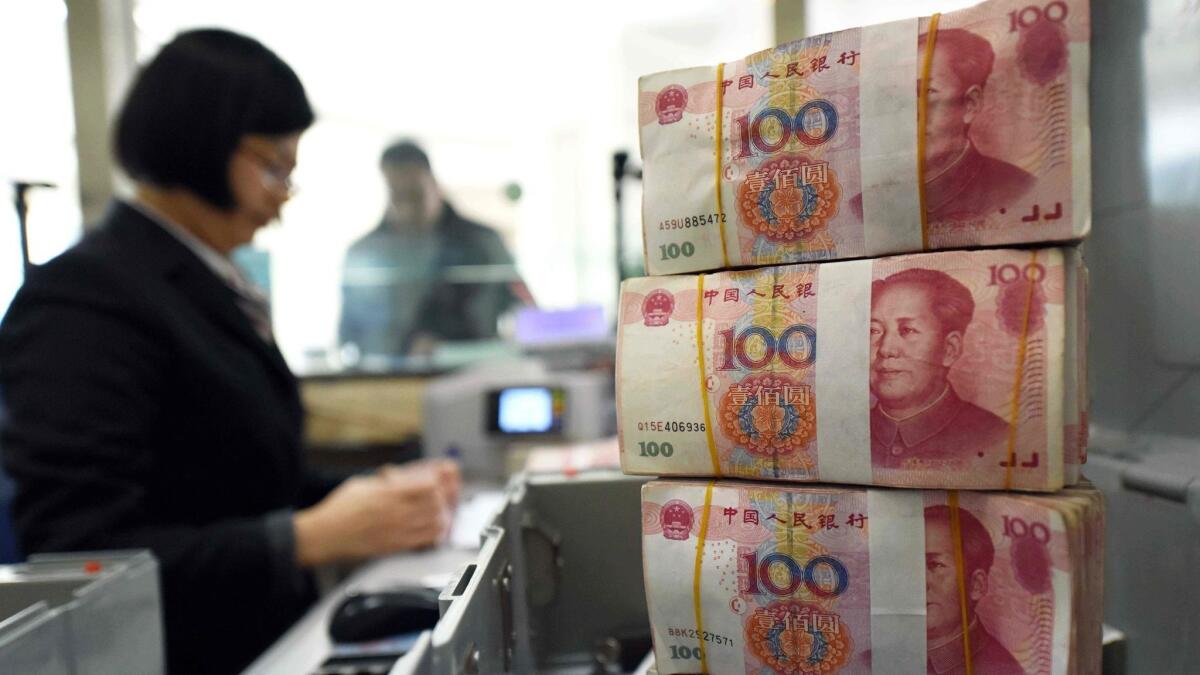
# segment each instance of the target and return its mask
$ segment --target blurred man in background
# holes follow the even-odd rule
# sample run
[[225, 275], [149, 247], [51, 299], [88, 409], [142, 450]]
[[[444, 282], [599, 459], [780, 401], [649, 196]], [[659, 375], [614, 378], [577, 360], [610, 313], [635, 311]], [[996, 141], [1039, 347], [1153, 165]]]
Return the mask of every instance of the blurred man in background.
[[441, 341], [478, 340], [496, 337], [498, 317], [520, 303], [532, 304], [532, 298], [515, 268], [513, 258], [495, 230], [460, 216], [444, 198], [425, 152], [412, 141], [399, 141], [384, 150], [380, 166], [389, 190], [389, 201], [380, 225], [351, 246], [345, 258], [340, 342], [363, 355], [403, 356], [429, 354]]

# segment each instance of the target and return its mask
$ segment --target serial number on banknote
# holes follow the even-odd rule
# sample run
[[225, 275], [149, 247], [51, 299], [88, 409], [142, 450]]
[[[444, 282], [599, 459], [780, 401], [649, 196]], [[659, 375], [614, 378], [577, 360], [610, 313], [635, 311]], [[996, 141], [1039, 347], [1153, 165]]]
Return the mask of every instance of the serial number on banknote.
[[669, 420], [649, 420], [637, 422], [637, 431], [668, 432], [678, 433], [695, 432], [702, 432], [706, 431], [705, 423], [700, 422]]
[[696, 228], [718, 224], [719, 223], [723, 224], [727, 223], [725, 214], [721, 213], [707, 213], [668, 219], [659, 222], [659, 230], [672, 230]]
[[706, 631], [700, 633], [694, 628], [668, 627], [668, 635], [671, 637], [676, 637], [692, 639], [698, 639], [703, 641], [726, 646], [734, 646], [733, 640], [729, 637]]

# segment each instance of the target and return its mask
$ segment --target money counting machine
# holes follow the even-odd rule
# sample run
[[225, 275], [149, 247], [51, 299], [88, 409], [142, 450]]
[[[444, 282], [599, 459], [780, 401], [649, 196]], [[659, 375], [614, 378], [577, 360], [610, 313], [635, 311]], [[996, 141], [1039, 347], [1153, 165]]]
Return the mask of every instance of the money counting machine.
[[479, 364], [435, 380], [426, 387], [422, 408], [425, 455], [460, 460], [465, 474], [472, 478], [497, 479], [509, 473], [509, 468], [521, 462], [509, 452], [524, 445], [593, 440], [615, 434], [615, 410], [611, 373], [591, 370], [551, 370], [542, 360], [530, 358]]

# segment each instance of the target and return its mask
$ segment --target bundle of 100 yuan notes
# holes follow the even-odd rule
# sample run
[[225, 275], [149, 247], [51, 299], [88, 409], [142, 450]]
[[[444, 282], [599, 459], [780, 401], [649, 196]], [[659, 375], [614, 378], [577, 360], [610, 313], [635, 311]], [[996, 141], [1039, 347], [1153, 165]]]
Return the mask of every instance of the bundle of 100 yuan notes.
[[876, 256], [907, 252], [1079, 240], [1090, 230], [1090, 139], [1088, 116], [1089, 7], [1087, 0], [990, 0], [960, 11], [805, 38], [730, 63], [657, 73], [639, 80], [639, 123], [644, 172], [643, 223], [647, 272], [654, 275], [726, 268]]
[[1103, 502], [1098, 492], [1085, 483], [1054, 495], [792, 486], [744, 482], [652, 481], [643, 488], [642, 521], [644, 575], [657, 669], [661, 673], [778, 674], [782, 675], [972, 673], [980, 675], [1094, 675], [1100, 672], [1103, 555]]
[[917, 488], [1056, 490], [1077, 481], [1086, 445], [1086, 412], [1084, 304], [1086, 273], [1077, 249], [994, 250], [927, 253], [869, 260], [793, 265], [703, 275], [637, 278], [622, 284], [618, 334], [617, 395], [622, 470], [631, 474], [671, 476], [721, 476], [764, 480], [867, 484]]

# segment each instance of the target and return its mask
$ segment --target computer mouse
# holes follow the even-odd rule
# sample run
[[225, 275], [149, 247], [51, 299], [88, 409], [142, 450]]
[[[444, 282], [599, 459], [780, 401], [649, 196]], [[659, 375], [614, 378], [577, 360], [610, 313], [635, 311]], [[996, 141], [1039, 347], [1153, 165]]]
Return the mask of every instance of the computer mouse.
[[366, 642], [433, 628], [440, 616], [438, 599], [439, 591], [423, 587], [415, 586], [385, 589], [377, 592], [360, 593], [356, 592], [350, 593], [336, 606], [329, 620], [329, 633], [333, 641], [341, 643]]

